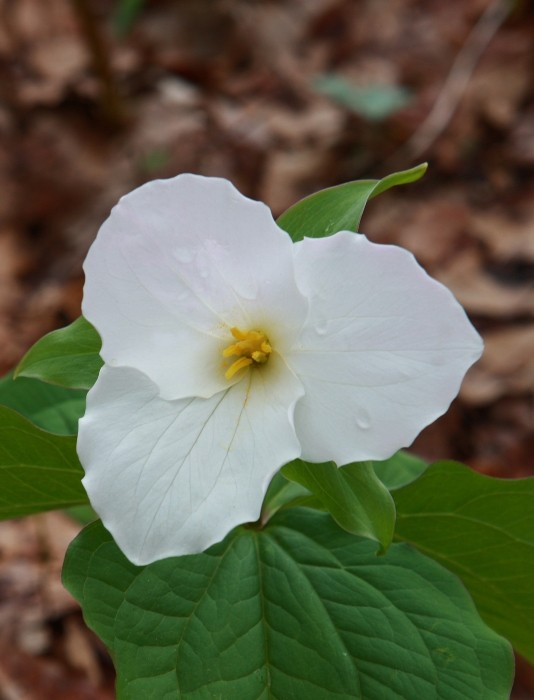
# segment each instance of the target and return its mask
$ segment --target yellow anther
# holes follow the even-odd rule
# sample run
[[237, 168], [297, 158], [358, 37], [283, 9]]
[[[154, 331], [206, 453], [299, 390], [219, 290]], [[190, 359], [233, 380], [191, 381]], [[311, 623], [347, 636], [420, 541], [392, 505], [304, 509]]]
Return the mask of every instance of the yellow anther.
[[249, 333], [248, 332], [244, 332], [239, 329], [236, 327], [232, 327], [230, 330], [233, 336], [236, 340], [241, 341], [246, 340]]
[[240, 355], [241, 353], [240, 354], [239, 344], [233, 344], [223, 350], [223, 357], [229, 357], [233, 355]]
[[263, 332], [255, 330], [247, 331], [242, 331], [234, 326], [230, 330], [234, 338], [237, 342], [233, 343], [223, 350], [223, 357], [237, 356], [239, 358], [225, 371], [225, 377], [229, 380], [239, 371], [253, 364], [263, 364], [267, 362], [268, 358], [272, 351], [272, 348], [266, 336]]
[[227, 370], [225, 374], [226, 379], [229, 380], [239, 371], [252, 364], [253, 360], [247, 357], [242, 357], [234, 362]]

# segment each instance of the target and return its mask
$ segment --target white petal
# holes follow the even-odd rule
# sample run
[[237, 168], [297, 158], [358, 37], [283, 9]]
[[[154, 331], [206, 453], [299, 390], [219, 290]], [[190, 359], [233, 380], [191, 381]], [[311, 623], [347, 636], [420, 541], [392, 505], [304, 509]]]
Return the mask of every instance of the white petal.
[[310, 301], [310, 315], [301, 336], [292, 351], [284, 359], [301, 380], [306, 392], [296, 407], [295, 423], [305, 459], [316, 461], [333, 460], [340, 464], [361, 460], [386, 458], [402, 447], [409, 445], [423, 428], [445, 412], [458, 391], [465, 372], [479, 357], [482, 351], [482, 341], [451, 292], [426, 274], [410, 253], [398, 247], [373, 244], [360, 234], [342, 232], [327, 238], [302, 241], [295, 248], [297, 282]]
[[291, 343], [305, 320], [307, 305], [295, 284], [292, 244], [287, 234], [276, 225], [268, 208], [243, 196], [226, 180], [181, 174], [176, 178], [148, 183], [123, 198], [103, 225], [86, 259], [83, 313], [103, 337], [102, 357], [111, 366], [130, 366], [143, 372], [157, 384], [163, 397], [172, 399], [193, 396], [208, 397], [229, 386], [221, 368], [221, 350], [232, 341], [229, 327], [265, 330], [275, 345], [280, 337], [280, 350]]
[[87, 412], [80, 422], [78, 452], [86, 473], [83, 482], [93, 506], [128, 558], [136, 564], [146, 564], [166, 557], [200, 552], [221, 539], [235, 526], [258, 518], [264, 493], [274, 473], [283, 465], [301, 453], [293, 424], [294, 404], [302, 394], [302, 386], [277, 356], [272, 356], [266, 365], [250, 372], [241, 382], [210, 398], [167, 401], [159, 398], [157, 386], [135, 369], [103, 367], [97, 382], [88, 395]]

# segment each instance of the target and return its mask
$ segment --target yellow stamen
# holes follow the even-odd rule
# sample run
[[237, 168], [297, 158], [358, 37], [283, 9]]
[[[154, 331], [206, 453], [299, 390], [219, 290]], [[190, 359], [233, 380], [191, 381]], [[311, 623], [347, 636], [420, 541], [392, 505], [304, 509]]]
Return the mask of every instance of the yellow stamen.
[[226, 380], [229, 380], [239, 371], [252, 364], [253, 360], [247, 357], [242, 357], [234, 362], [228, 369], [225, 373]]
[[234, 326], [230, 330], [234, 338], [237, 342], [230, 345], [222, 351], [223, 357], [237, 356], [239, 358], [225, 371], [225, 377], [229, 380], [239, 371], [253, 364], [263, 364], [267, 362], [268, 358], [272, 351], [272, 348], [266, 336], [263, 332], [255, 330], [247, 331], [242, 331]]

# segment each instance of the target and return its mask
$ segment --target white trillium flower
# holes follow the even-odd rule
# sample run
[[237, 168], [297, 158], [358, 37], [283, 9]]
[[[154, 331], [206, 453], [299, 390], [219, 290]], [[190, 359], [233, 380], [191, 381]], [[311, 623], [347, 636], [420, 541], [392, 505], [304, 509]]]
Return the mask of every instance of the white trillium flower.
[[104, 366], [87, 399], [87, 411], [80, 423], [78, 451], [86, 473], [83, 481], [93, 506], [127, 557], [138, 565], [167, 557], [200, 552], [221, 539], [236, 525], [258, 519], [268, 482], [283, 465], [298, 457], [314, 462], [334, 461], [339, 465], [361, 460], [384, 459], [411, 443], [419, 432], [447, 410], [468, 368], [481, 355], [482, 341], [451, 292], [427, 275], [410, 253], [398, 247], [371, 243], [363, 235], [342, 231], [332, 236], [295, 243], [276, 225], [267, 206], [242, 196], [228, 181], [186, 174], [144, 185], [122, 199], [104, 223], [86, 259], [83, 313], [102, 335]]

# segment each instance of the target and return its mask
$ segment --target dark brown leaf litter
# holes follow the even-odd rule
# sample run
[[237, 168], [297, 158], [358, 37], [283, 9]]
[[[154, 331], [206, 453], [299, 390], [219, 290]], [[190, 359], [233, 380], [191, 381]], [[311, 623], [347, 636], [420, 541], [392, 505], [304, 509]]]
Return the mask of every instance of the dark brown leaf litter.
[[0, 697], [4, 700], [92, 700], [96, 697], [102, 700], [113, 699], [113, 670], [103, 646], [85, 626], [75, 602], [60, 584], [60, 572], [66, 547], [81, 528], [62, 513], [50, 513], [14, 521], [8, 521], [0, 524]]
[[[361, 227], [372, 240], [401, 244], [412, 250], [429, 272], [452, 288], [485, 338], [486, 354], [469, 375], [450, 412], [423, 433], [414, 446], [426, 458], [456, 457], [489, 474], [510, 477], [532, 474], [533, 365], [534, 167], [534, 9], [531, 3], [517, 3], [509, 16], [507, 0], [393, 1], [355, 4], [349, 0], [234, 2], [155, 0], [145, 5], [127, 37], [119, 38], [112, 27], [116, 1], [0, 0], [0, 366], [6, 372], [38, 336], [78, 316], [82, 289], [81, 262], [100, 224], [120, 195], [147, 180], [187, 171], [229, 177], [246, 194], [267, 201], [277, 213], [314, 189], [361, 177], [378, 177], [427, 159], [431, 167], [423, 182], [384, 195], [371, 204]], [[63, 520], [46, 534], [47, 547], [57, 547], [53, 572], [43, 564], [42, 541], [33, 519], [1, 524], [0, 537], [4, 551], [0, 573], [0, 697], [109, 698], [110, 669], [97, 642], [86, 633], [73, 603], [59, 593], [60, 552], [74, 531]], [[371, 88], [382, 97], [401, 87], [409, 97], [405, 106], [375, 120], [317, 91], [317, 79], [341, 79], [345, 88]], [[531, 668], [520, 666], [517, 698], [534, 697]], [[79, 11], [89, 8], [89, 28]]]

